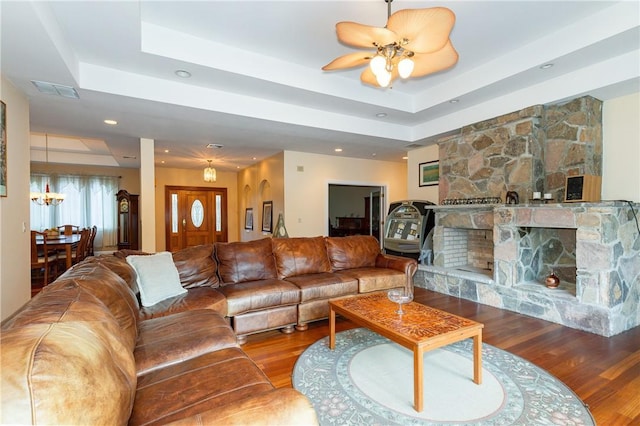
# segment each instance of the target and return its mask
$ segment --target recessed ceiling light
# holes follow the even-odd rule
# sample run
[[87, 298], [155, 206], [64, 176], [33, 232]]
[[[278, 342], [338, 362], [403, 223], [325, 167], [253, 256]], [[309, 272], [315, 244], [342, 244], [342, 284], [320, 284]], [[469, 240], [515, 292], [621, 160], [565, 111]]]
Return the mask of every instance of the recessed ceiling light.
[[541, 69], [545, 70], [550, 68], [554, 66], [554, 64], [552, 63], [548, 63], [546, 64], [545, 64], [541, 66], [540, 65], [540, 69]]
[[178, 77], [184, 78], [188, 78], [191, 77], [191, 73], [185, 70], [176, 70], [175, 73]]
[[257, 158], [256, 157], [252, 157], [253, 160], [257, 160]]
[[374, 156], [378, 155], [376, 153], [372, 153], [372, 156], [376, 157]]
[[342, 148], [337, 148], [333, 151], [338, 152], [342, 152], [343, 151]]
[[381, 112], [379, 113], [378, 114], [377, 112], [376, 117], [381, 118], [387, 117], [387, 113]]
[[453, 99], [449, 101], [449, 103], [454, 104], [458, 103], [459, 101], [459, 99]]
[[162, 159], [161, 164], [165, 164], [165, 161], [163, 160]]
[[111, 119], [105, 119], [104, 122], [105, 124], [112, 125], [116, 125], [119, 123], [115, 120]]
[[408, 156], [403, 156], [402, 158], [403, 160], [407, 160], [408, 158]]

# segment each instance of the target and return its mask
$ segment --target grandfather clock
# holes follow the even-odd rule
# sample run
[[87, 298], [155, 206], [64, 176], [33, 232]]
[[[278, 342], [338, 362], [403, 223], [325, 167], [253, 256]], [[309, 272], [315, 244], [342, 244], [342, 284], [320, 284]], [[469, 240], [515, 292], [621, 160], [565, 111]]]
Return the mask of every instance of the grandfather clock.
[[118, 250], [126, 249], [139, 250], [138, 233], [138, 195], [129, 194], [126, 190], [120, 190], [116, 195], [117, 200], [118, 218]]

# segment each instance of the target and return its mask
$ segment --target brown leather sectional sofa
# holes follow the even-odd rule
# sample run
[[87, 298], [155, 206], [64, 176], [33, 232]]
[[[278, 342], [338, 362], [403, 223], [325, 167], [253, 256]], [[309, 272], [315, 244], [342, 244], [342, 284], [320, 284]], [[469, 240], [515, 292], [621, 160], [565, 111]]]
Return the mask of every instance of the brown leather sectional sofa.
[[[200, 308], [214, 309], [229, 319], [241, 345], [249, 334], [280, 328], [285, 333], [293, 332], [294, 327], [300, 331], [306, 330], [309, 322], [326, 318], [329, 312], [327, 301], [332, 298], [405, 286], [417, 269], [417, 262], [412, 259], [382, 254], [377, 240], [370, 236], [350, 236], [346, 237], [318, 237], [274, 239], [268, 238], [247, 242], [219, 243], [185, 249], [173, 255], [183, 286], [188, 288], [188, 293], [142, 309], [144, 318], [151, 318], [187, 309]], [[131, 252], [120, 252], [117, 256], [126, 257]]]
[[275, 389], [264, 374], [240, 348], [236, 337], [274, 328], [304, 328], [308, 322], [328, 316], [328, 298], [404, 285], [416, 271], [415, 261], [381, 254], [376, 241], [366, 237], [318, 238], [267, 239], [244, 243], [230, 243], [193, 247], [174, 254], [173, 259], [187, 293], [149, 307], [141, 307], [136, 296], [136, 273], [124, 258], [127, 253], [89, 258], [68, 271], [2, 324], [1, 339], [1, 424], [8, 424], [215, 424], [317, 424], [315, 411], [305, 396], [292, 389]]

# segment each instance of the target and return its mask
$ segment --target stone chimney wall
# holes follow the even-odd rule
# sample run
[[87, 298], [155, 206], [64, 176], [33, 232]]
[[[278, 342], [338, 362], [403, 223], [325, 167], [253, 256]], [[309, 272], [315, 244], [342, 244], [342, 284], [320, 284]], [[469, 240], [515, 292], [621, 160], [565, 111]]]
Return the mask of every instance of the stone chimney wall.
[[563, 201], [566, 176], [586, 173], [601, 176], [602, 170], [602, 102], [592, 97], [582, 97], [563, 104], [544, 106], [539, 105], [463, 127], [458, 134], [439, 140], [440, 175], [439, 190], [440, 201], [453, 198], [499, 197], [504, 201], [507, 191], [517, 191], [521, 203], [528, 203], [534, 191], [552, 193], [554, 201]]
[[564, 191], [567, 176], [586, 174], [602, 176], [602, 102], [595, 98], [586, 96], [562, 104], [545, 106], [544, 125], [546, 138], [544, 154], [545, 172], [545, 192], [551, 192], [555, 200], [560, 201], [564, 200]]

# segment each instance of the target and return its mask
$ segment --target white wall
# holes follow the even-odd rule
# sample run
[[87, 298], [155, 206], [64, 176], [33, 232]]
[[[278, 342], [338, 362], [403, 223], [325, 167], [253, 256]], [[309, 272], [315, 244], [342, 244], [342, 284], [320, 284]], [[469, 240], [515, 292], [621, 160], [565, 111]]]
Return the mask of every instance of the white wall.
[[640, 92], [603, 102], [603, 167], [602, 200], [625, 200], [640, 202]]
[[30, 275], [30, 258], [29, 181], [30, 148], [29, 139], [29, 106], [27, 98], [0, 75], [0, 99], [6, 104], [7, 172], [7, 196], [0, 199], [0, 317], [4, 320], [29, 300], [31, 296]]
[[408, 152], [407, 189], [407, 199], [420, 200], [424, 200], [439, 204], [439, 185], [419, 187], [419, 164], [425, 162], [433, 161], [439, 159], [439, 154], [438, 145], [434, 144], [423, 148], [413, 150]]
[[[272, 234], [262, 231], [263, 203], [267, 201], [272, 201], [272, 230], [276, 226], [279, 214], [284, 212], [284, 153], [281, 152], [242, 170], [238, 175], [238, 192], [237, 196], [239, 232], [239, 241], [249, 241], [264, 238]], [[245, 216], [247, 207], [253, 209], [253, 230], [245, 230]]]
[[[328, 184], [340, 184], [378, 186], [386, 187], [385, 202], [386, 212], [390, 201], [407, 199], [406, 182], [406, 163], [389, 162], [348, 158], [288, 151], [284, 152], [285, 209], [285, 224], [289, 235], [293, 237], [327, 235], [328, 231]], [[298, 171], [300, 166], [304, 171]]]

